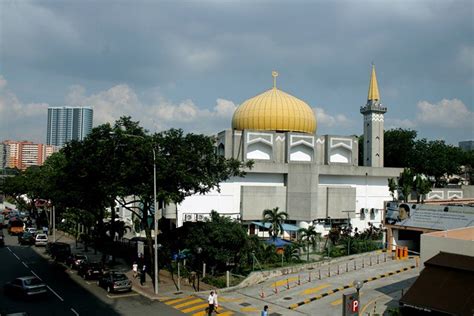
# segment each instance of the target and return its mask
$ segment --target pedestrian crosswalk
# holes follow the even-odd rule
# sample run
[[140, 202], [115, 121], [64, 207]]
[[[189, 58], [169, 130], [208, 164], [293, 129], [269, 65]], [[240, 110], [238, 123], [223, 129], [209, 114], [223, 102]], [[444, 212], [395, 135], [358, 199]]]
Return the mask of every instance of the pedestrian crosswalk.
[[[207, 316], [206, 307], [208, 307], [207, 301], [201, 298], [194, 296], [187, 296], [182, 298], [164, 300], [163, 303], [180, 311], [183, 313], [188, 314], [192, 316]], [[222, 306], [219, 306], [218, 311], [218, 315], [224, 316], [228, 316], [235, 315], [233, 311], [228, 310]]]

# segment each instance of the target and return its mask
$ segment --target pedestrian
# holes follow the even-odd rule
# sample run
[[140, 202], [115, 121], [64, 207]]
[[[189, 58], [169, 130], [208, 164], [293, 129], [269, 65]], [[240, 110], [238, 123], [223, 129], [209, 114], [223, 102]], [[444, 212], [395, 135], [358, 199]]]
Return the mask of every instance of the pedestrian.
[[138, 266], [137, 262], [134, 262], [132, 266], [133, 274], [133, 278], [137, 278], [138, 274]]
[[208, 299], [208, 303], [209, 305], [207, 309], [208, 316], [212, 316], [212, 312], [214, 311], [214, 291], [211, 291], [209, 296]]
[[145, 284], [146, 280], [146, 266], [144, 263], [141, 269], [140, 278], [140, 284], [143, 286]]
[[268, 313], [268, 305], [265, 305], [262, 312], [261, 311], [261, 316], [266, 316], [270, 315]]
[[218, 303], [218, 297], [217, 290], [214, 290], [214, 309], [216, 314], [219, 314], [218, 309], [219, 304]]

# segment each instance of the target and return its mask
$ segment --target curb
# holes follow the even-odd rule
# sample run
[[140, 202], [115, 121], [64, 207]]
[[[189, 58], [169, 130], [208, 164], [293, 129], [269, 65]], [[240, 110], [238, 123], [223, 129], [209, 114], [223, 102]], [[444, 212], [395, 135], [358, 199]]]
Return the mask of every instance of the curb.
[[[327, 296], [352, 287], [355, 286], [352, 284], [348, 284], [328, 291], [324, 293], [315, 296], [300, 302], [293, 304], [288, 307], [288, 309], [293, 310], [301, 306], [309, 303], [313, 301], [318, 300]], [[372, 281], [390, 276], [406, 271], [417, 268], [415, 264], [411, 266], [400, 269], [373, 277], [366, 279], [362, 281], [364, 284]]]

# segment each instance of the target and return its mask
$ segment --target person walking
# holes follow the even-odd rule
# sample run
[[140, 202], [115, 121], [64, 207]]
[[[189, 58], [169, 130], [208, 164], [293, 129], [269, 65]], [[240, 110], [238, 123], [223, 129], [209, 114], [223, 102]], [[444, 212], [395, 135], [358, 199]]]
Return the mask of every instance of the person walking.
[[218, 303], [218, 297], [217, 290], [214, 290], [214, 310], [216, 314], [219, 314], [218, 309], [219, 304]]
[[270, 315], [268, 313], [268, 305], [265, 305], [262, 312], [261, 311], [261, 316], [266, 316]]
[[144, 263], [141, 269], [140, 278], [140, 284], [143, 286], [145, 284], [146, 280], [146, 266]]
[[134, 262], [132, 266], [133, 276], [133, 278], [137, 278], [138, 274], [138, 266], [137, 262]]
[[207, 309], [208, 316], [212, 316], [212, 312], [214, 311], [214, 291], [211, 291], [209, 296], [208, 299], [208, 303], [209, 305]]

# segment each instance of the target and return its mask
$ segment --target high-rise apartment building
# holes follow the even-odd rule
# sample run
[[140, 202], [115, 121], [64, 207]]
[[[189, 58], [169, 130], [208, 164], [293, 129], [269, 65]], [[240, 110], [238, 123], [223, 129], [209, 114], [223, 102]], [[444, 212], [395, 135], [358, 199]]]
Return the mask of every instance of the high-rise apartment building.
[[17, 168], [23, 170], [34, 165], [42, 165], [51, 154], [58, 151], [59, 147], [53, 146], [51, 145], [37, 144], [27, 141], [19, 141], [5, 140], [0, 147], [0, 163], [2, 168]]
[[93, 117], [93, 109], [90, 107], [49, 107], [48, 111], [47, 134], [46, 145], [62, 146], [66, 143], [72, 140], [82, 140], [92, 131]]

